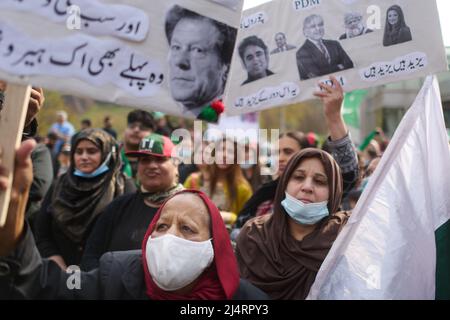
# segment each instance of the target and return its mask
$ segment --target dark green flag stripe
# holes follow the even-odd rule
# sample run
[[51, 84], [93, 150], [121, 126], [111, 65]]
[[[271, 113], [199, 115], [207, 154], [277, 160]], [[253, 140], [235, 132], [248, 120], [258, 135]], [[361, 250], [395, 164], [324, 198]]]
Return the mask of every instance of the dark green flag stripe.
[[436, 271], [436, 299], [441, 300], [450, 300], [450, 220], [442, 225], [435, 231], [436, 247], [437, 252]]

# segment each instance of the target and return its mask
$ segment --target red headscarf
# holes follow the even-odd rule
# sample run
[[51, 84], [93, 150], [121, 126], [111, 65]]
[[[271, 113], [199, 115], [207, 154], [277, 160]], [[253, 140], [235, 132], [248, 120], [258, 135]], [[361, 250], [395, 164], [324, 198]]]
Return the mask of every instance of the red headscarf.
[[[223, 300], [232, 298], [239, 286], [239, 275], [238, 266], [227, 230], [218, 209], [214, 204], [203, 192], [194, 190], [184, 190], [177, 193], [168, 199], [163, 203], [154, 217], [145, 235], [142, 246], [142, 258], [145, 277], [146, 289], [146, 294], [153, 300]], [[183, 295], [177, 294], [163, 290], [157, 286], [151, 277], [146, 259], [146, 250], [147, 242], [153, 231], [160, 216], [162, 210], [168, 201], [172, 198], [183, 193], [191, 193], [196, 194], [203, 200], [208, 210], [211, 219], [212, 241], [214, 252], [214, 259], [212, 264], [203, 272], [194, 288], [190, 293]]]

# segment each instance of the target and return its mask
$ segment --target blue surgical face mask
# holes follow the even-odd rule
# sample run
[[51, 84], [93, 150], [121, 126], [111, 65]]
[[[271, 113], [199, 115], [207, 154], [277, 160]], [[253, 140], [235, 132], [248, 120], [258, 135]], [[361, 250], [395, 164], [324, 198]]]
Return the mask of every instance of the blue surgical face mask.
[[328, 201], [321, 202], [315, 203], [304, 203], [300, 200], [293, 197], [286, 192], [286, 197], [281, 203], [281, 204], [290, 217], [300, 224], [307, 225], [313, 225], [329, 215], [328, 206], [327, 208]]
[[108, 171], [109, 169], [108, 165], [110, 160], [111, 156], [112, 153], [110, 152], [103, 163], [95, 170], [93, 172], [89, 173], [84, 173], [77, 169], [74, 170], [74, 175], [79, 177], [86, 178], [93, 178], [98, 176]]

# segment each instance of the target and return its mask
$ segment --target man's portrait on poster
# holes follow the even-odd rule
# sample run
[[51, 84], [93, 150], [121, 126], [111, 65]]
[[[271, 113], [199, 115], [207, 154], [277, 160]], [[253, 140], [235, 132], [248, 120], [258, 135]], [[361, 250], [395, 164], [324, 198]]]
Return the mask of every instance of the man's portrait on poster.
[[340, 40], [350, 39], [373, 32], [373, 30], [365, 26], [362, 13], [357, 12], [349, 12], [344, 15], [344, 19], [345, 33], [340, 36], [339, 39]]
[[169, 86], [172, 97], [181, 107], [183, 112], [197, 115], [201, 112], [202, 108], [223, 95], [225, 84], [228, 76], [237, 30], [225, 24], [176, 5], [167, 12], [165, 24], [165, 31], [169, 46]]
[[239, 55], [242, 61], [244, 67], [247, 72], [247, 79], [241, 84], [244, 85], [254, 81], [274, 74], [269, 68], [269, 55], [268, 48], [264, 41], [256, 36], [250, 36], [243, 39], [239, 45], [238, 49]]
[[287, 51], [291, 50], [296, 49], [296, 46], [292, 45], [287, 43], [287, 41], [285, 33], [281, 32], [279, 32], [275, 34], [275, 40], [277, 47], [270, 52], [271, 55]]

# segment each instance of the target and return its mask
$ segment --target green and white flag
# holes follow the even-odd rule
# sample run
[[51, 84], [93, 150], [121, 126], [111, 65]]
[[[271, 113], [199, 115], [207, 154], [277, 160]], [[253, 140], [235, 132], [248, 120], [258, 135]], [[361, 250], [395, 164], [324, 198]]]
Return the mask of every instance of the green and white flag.
[[310, 291], [307, 299], [450, 299], [450, 154], [444, 121], [438, 83], [436, 78], [428, 77], [416, 100], [401, 122], [378, 167], [368, 184], [349, 221], [334, 244], [323, 264]]
[[368, 93], [368, 90], [357, 90], [347, 93], [346, 92], [343, 105], [343, 114], [344, 122], [349, 126], [356, 129], [360, 129], [360, 108], [361, 104]]

